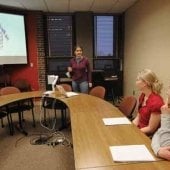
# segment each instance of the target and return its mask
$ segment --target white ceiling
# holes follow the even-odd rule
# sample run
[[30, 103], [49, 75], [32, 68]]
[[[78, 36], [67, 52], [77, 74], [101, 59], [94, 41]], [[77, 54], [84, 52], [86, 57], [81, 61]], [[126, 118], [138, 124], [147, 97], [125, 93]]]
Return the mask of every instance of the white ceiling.
[[121, 13], [125, 11], [137, 1], [139, 0], [0, 0], [0, 5], [17, 8], [25, 10], [36, 10], [46, 12], [72, 12], [70, 13], [77, 11], [92, 11], [96, 13]]

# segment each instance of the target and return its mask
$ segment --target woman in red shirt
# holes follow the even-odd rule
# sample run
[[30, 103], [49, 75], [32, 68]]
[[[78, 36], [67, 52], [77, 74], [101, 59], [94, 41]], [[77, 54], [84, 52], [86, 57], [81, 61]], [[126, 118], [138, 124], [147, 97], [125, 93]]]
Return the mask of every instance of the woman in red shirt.
[[148, 135], [151, 135], [156, 131], [160, 124], [160, 116], [161, 112], [160, 109], [163, 104], [164, 104], [163, 99], [160, 95], [161, 89], [162, 89], [162, 85], [159, 81], [156, 75], [151, 70], [147, 69], [145, 69], [139, 73], [137, 77], [136, 84], [137, 88], [141, 91], [141, 94], [139, 98], [138, 112], [136, 117], [133, 121], [134, 124], [139, 127], [141, 131]]
[[78, 46], [77, 45], [74, 51], [75, 57], [70, 60], [70, 66], [68, 67], [68, 71], [70, 74], [72, 78], [72, 85], [73, 91], [78, 92], [84, 93], [88, 93], [89, 86], [90, 87], [92, 87], [91, 78], [91, 71], [89, 61], [87, 57], [83, 56], [83, 51], [82, 47]]

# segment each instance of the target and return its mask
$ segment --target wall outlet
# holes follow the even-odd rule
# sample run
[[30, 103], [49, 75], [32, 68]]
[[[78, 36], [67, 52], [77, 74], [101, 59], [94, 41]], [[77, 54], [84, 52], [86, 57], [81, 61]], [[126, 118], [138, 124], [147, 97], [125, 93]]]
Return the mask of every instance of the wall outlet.
[[35, 65], [32, 63], [30, 63], [30, 67], [33, 67]]

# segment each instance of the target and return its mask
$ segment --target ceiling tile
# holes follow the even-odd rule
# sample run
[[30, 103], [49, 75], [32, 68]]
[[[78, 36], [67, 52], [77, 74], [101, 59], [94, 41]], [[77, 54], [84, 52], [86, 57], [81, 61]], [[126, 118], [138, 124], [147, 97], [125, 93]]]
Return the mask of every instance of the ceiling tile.
[[139, 0], [118, 0], [115, 4], [110, 10], [110, 11], [107, 12], [119, 12], [120, 13], [125, 11], [136, 2]]
[[50, 12], [68, 12], [68, 10], [69, 0], [45, 0], [47, 4], [49, 11]]
[[119, 12], [123, 12], [128, 8], [134, 3], [139, 0], [0, 0], [0, 5], [8, 6], [11, 7], [15, 7], [20, 8], [26, 10], [36, 10], [46, 12], [67, 12], [86, 11], [92, 11], [95, 13], [108, 13], [108, 12], [112, 13]]
[[92, 5], [94, 0], [83, 0], [85, 1], [81, 0], [71, 0], [70, 3], [70, 12], [81, 11], [89, 11], [89, 9], [91, 8], [91, 4]]
[[18, 7], [23, 8], [23, 7], [17, 0], [13, 1], [15, 0], [0, 0], [0, 4], [3, 5], [11, 7]]
[[95, 0], [93, 5], [91, 9], [92, 11], [95, 10], [97, 12], [106, 12], [110, 10], [111, 7], [112, 9], [112, 6], [118, 1], [116, 0]]
[[44, 0], [15, 0], [24, 6], [25, 9], [30, 10], [47, 11], [48, 10], [45, 3], [44, 4]]

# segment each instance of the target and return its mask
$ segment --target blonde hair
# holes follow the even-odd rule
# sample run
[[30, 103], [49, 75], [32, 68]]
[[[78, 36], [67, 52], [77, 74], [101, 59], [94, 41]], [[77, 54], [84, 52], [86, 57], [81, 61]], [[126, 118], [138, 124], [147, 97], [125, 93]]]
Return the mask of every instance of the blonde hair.
[[137, 79], [143, 80], [143, 81], [147, 83], [148, 86], [154, 93], [159, 94], [160, 94], [163, 86], [164, 85], [160, 82], [155, 73], [148, 69], [145, 69], [141, 71], [138, 73]]

